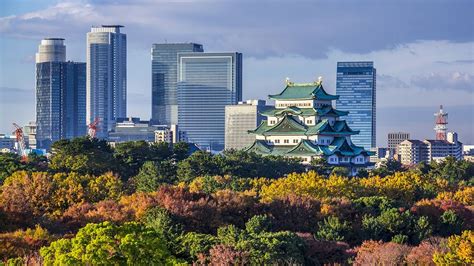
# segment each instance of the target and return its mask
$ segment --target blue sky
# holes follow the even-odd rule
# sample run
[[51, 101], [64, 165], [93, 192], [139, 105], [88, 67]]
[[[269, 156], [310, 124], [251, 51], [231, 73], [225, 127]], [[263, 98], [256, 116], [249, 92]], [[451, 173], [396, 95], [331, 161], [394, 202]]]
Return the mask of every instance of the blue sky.
[[325, 88], [334, 93], [336, 61], [361, 60], [374, 61], [377, 71], [377, 144], [386, 147], [386, 134], [390, 131], [406, 131], [411, 133], [413, 138], [434, 138], [433, 114], [441, 103], [449, 114], [449, 129], [458, 132], [463, 143], [474, 143], [474, 18], [474, 1], [285, 1], [196, 1], [125, 0], [71, 1], [3, 0], [0, 4], [0, 132], [11, 132], [11, 121], [24, 124], [35, 119], [34, 56], [40, 40], [45, 37], [62, 37], [66, 39], [68, 60], [85, 61], [86, 35], [91, 25], [110, 24], [122, 24], [128, 39], [128, 115], [149, 119], [151, 109], [151, 74], [150, 49], [152, 43], [167, 42], [197, 42], [203, 44], [205, 51], [238, 51], [244, 53], [244, 98], [263, 98], [282, 89], [286, 76], [297, 82], [308, 82], [322, 75]]

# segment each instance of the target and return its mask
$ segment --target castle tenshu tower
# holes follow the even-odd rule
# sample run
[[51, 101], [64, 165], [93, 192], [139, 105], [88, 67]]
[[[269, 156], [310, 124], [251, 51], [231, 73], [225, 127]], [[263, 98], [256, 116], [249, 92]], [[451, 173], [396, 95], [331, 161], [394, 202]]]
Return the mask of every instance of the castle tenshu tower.
[[373, 153], [351, 143], [351, 136], [359, 133], [348, 126], [345, 120], [339, 118], [349, 113], [332, 108], [332, 102], [338, 99], [338, 95], [330, 95], [323, 89], [321, 77], [317, 82], [299, 84], [291, 82], [287, 77], [285, 89], [279, 94], [268, 96], [275, 101], [275, 107], [264, 111], [262, 115], [268, 117], [256, 129], [248, 132], [256, 135], [256, 141], [246, 150], [265, 155], [278, 155], [301, 158], [304, 164], [308, 164], [315, 158], [325, 158], [329, 164], [348, 167], [352, 175], [356, 173], [357, 169], [370, 165], [369, 158]]

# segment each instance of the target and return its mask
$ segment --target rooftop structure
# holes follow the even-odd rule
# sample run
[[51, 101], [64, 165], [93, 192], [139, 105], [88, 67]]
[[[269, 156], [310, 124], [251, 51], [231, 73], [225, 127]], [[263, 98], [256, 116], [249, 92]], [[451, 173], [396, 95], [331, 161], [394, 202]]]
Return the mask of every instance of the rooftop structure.
[[281, 93], [268, 96], [275, 101], [275, 106], [260, 113], [267, 118], [255, 129], [248, 132], [256, 135], [256, 141], [246, 150], [265, 155], [279, 155], [300, 158], [306, 165], [316, 158], [326, 158], [329, 164], [334, 165], [346, 166], [351, 170], [351, 174], [355, 174], [359, 168], [371, 165], [368, 157], [374, 153], [353, 144], [350, 136], [357, 135], [359, 131], [351, 129], [345, 120], [341, 120], [340, 117], [347, 115], [347, 111], [338, 110], [332, 107], [332, 101], [337, 100], [339, 96], [328, 94], [323, 88], [321, 78], [316, 82], [299, 84], [291, 82], [287, 78], [285, 87]]
[[36, 54], [36, 63], [53, 62], [66, 62], [66, 47], [64, 44], [64, 38], [44, 38], [41, 42], [38, 48], [38, 52]]

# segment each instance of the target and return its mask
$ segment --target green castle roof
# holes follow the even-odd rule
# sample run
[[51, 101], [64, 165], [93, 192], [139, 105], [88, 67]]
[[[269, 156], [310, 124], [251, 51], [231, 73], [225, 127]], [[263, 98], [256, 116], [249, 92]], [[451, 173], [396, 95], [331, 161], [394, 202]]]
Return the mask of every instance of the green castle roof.
[[361, 154], [365, 156], [369, 156], [374, 154], [373, 152], [364, 150], [364, 148], [348, 143], [346, 137], [336, 137], [329, 146], [315, 144], [308, 140], [302, 139], [297, 145], [289, 146], [279, 146], [269, 145], [263, 140], [257, 140], [248, 148], [246, 150], [265, 155], [275, 155], [298, 156], [329, 156], [336, 154], [346, 156], [356, 156]]
[[282, 120], [281, 120], [275, 125], [269, 126], [266, 120], [261, 122], [261, 124], [254, 130], [247, 131], [252, 134], [268, 136], [296, 135], [304, 135], [308, 136], [315, 135], [333, 135], [337, 136], [344, 135], [354, 135], [359, 133], [359, 131], [352, 130], [347, 124], [346, 121], [336, 121], [332, 127], [327, 119], [320, 122], [313, 126], [309, 126], [302, 124], [290, 115], [285, 114]]
[[339, 96], [328, 94], [324, 89], [321, 82], [297, 84], [289, 82], [286, 86], [284, 90], [279, 94], [273, 95], [269, 95], [269, 99], [280, 100], [310, 100], [314, 99], [319, 100], [338, 100]]
[[326, 106], [318, 108], [300, 108], [295, 106], [291, 106], [284, 109], [270, 108], [265, 110], [260, 113], [264, 116], [271, 117], [275, 117], [275, 116], [279, 117], [288, 114], [302, 116], [316, 116], [314, 115], [323, 116], [333, 116], [337, 117], [346, 115], [350, 112], [346, 111], [343, 111], [335, 109], [331, 106]]

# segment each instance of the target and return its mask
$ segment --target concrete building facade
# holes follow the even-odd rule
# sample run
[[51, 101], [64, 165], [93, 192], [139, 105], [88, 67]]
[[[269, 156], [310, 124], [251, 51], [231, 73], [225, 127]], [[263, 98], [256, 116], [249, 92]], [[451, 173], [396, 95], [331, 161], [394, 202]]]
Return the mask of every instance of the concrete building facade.
[[256, 139], [254, 135], [247, 132], [258, 126], [265, 117], [261, 113], [268, 108], [264, 100], [246, 100], [248, 101], [240, 102], [236, 105], [229, 105], [225, 107], [225, 149], [236, 149], [238, 150], [250, 147]]

